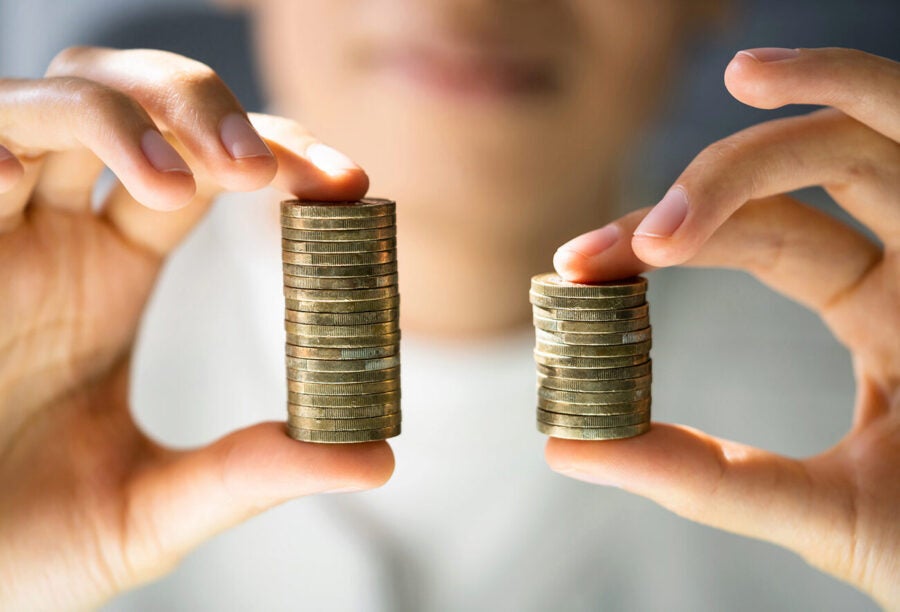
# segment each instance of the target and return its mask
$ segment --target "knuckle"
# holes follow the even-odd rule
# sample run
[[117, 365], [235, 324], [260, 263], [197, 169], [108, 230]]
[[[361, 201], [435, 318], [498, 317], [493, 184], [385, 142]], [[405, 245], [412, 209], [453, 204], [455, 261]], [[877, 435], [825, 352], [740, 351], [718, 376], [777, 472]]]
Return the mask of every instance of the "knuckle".
[[178, 96], [191, 98], [213, 96], [221, 96], [224, 91], [229, 90], [223, 81], [213, 69], [203, 63], [188, 59], [185, 64], [174, 70], [169, 77], [169, 83]]
[[51, 59], [46, 72], [46, 76], [52, 76], [66, 73], [71, 71], [72, 66], [76, 62], [77, 58], [90, 48], [86, 46], [69, 46], [58, 53]]
[[145, 118], [145, 112], [131, 97], [111, 87], [90, 80], [77, 77], [63, 78], [60, 84], [66, 92], [70, 103], [81, 112], [84, 112], [93, 117], [113, 120], [121, 120], [127, 118], [132, 118], [137, 115]]

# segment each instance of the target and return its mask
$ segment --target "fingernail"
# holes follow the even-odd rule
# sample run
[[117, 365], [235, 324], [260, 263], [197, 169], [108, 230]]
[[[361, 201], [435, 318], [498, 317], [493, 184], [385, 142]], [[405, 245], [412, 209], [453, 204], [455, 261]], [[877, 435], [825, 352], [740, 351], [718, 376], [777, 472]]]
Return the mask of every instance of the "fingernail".
[[617, 224], [610, 224], [601, 228], [576, 237], [559, 247], [553, 257], [553, 264], [558, 274], [565, 277], [567, 273], [577, 272], [578, 268], [586, 264], [591, 259], [606, 251], [618, 241], [621, 232]]
[[1, 162], [14, 157], [13, 153], [8, 149], [2, 145], [0, 145], [0, 162]]
[[557, 473], [573, 479], [597, 485], [617, 488], [621, 488], [620, 484], [610, 479], [605, 475], [592, 472], [583, 471], [573, 466], [567, 466], [560, 469], [554, 469]]
[[223, 145], [233, 159], [237, 160], [258, 157], [273, 157], [272, 152], [247, 119], [241, 113], [232, 113], [223, 118], [220, 124], [220, 137]]
[[739, 51], [737, 55], [745, 55], [750, 57], [759, 62], [772, 62], [795, 58], [799, 56], [799, 49], [770, 47], [768, 48], [759, 48]]
[[331, 147], [321, 143], [314, 143], [305, 150], [306, 157], [316, 166], [328, 174], [333, 175], [338, 174], [342, 174], [349, 170], [357, 170], [361, 168], [347, 156]]
[[160, 133], [154, 130], [148, 130], [143, 135], [141, 139], [141, 148], [145, 156], [149, 162], [157, 171], [165, 173], [180, 173], [190, 176], [192, 173], [189, 167], [174, 148], [165, 139]]
[[688, 205], [686, 194], [681, 187], [676, 187], [669, 190], [659, 203], [651, 210], [634, 231], [634, 236], [643, 236], [659, 238], [669, 238], [680, 227], [687, 215]]

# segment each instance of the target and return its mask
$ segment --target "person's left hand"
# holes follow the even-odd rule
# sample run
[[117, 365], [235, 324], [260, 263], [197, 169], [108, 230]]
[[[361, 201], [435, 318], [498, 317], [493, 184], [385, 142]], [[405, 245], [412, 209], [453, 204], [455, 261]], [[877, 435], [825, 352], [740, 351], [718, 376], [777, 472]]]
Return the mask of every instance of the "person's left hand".
[[[550, 439], [545, 452], [550, 466], [563, 474], [597, 484], [615, 485], [649, 498], [684, 517], [727, 530], [777, 543], [801, 554], [809, 563], [865, 590], [888, 608], [900, 605], [900, 237], [900, 63], [847, 49], [757, 49], [738, 53], [725, 71], [726, 86], [738, 100], [759, 108], [775, 108], [791, 103], [822, 104], [833, 108], [754, 126], [708, 147], [688, 166], [662, 201], [652, 209], [639, 210], [603, 228], [575, 238], [560, 248], [553, 260], [558, 272], [569, 280], [586, 282], [628, 276], [657, 267], [679, 265], [738, 268], [749, 272], [774, 289], [815, 310], [852, 354], [858, 387], [853, 428], [839, 444], [814, 458], [797, 460], [715, 438], [687, 427], [655, 423], [649, 433], [632, 439], [598, 442]], [[877, 235], [883, 247], [849, 227], [783, 193], [819, 184], [841, 205]]]

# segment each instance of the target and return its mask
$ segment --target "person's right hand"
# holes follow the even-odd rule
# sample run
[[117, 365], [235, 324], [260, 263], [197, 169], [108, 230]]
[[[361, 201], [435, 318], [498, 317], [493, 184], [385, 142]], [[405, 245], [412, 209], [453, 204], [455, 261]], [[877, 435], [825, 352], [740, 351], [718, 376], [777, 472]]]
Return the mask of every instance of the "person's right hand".
[[[83, 608], [165, 573], [190, 549], [217, 532], [287, 499], [312, 493], [370, 488], [385, 483], [393, 470], [393, 456], [387, 443], [336, 446], [301, 443], [288, 438], [281, 423], [262, 424], [234, 433], [205, 448], [176, 452], [151, 441], [134, 425], [128, 406], [129, 360], [139, 320], [163, 260], [200, 219], [218, 191], [258, 189], [269, 184], [296, 196], [320, 199], [357, 199], [369, 186], [365, 173], [341, 154], [317, 142], [299, 125], [277, 117], [254, 116], [251, 123], [234, 96], [210, 68], [186, 58], [163, 52], [77, 48], [64, 51], [52, 63], [44, 80], [0, 80], [0, 424], [0, 609]], [[104, 164], [120, 179], [98, 212], [91, 209], [91, 191]]]

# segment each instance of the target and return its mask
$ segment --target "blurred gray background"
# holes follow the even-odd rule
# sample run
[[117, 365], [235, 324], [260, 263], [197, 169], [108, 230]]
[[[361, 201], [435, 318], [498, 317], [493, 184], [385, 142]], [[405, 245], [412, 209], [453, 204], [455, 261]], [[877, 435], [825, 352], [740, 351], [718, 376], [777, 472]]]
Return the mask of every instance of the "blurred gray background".
[[[854, 385], [846, 352], [830, 337], [816, 317], [737, 274], [725, 271], [673, 270], [655, 277], [653, 291], [674, 296], [654, 321], [657, 364], [678, 363], [678, 372], [661, 368], [656, 372], [656, 392], [670, 390], [671, 404], [654, 407], [656, 417], [694, 425], [712, 433], [794, 456], [813, 454], [838, 440], [849, 426]], [[777, 116], [803, 112], [799, 108], [765, 111], [750, 109], [731, 99], [722, 83], [722, 70], [737, 49], [764, 46], [847, 46], [900, 60], [900, 2], [888, 0], [853, 2], [831, 0], [731, 2], [731, 11], [721, 28], [694, 42], [665, 112], [636, 151], [625, 198], [630, 208], [650, 204], [700, 149], [711, 142], [751, 124]], [[218, 71], [251, 111], [265, 106], [255, 81], [246, 20], [238, 13], [217, 13], [198, 0], [0, 0], [0, 76], [38, 77], [56, 52], [72, 44], [164, 48], [200, 59]], [[709, 584], [709, 609], [722, 609], [759, 610], [760, 601], [793, 603], [780, 609], [874, 610], [875, 606], [852, 588], [817, 574], [790, 552], [765, 553], [770, 561], [765, 567], [755, 561], [769, 545], [695, 526], [679, 531], [677, 537], [691, 537], [691, 547], [721, 560], [736, 577], [729, 593], [717, 593], [717, 585]], [[112, 609], [187, 609], [164, 581], [149, 588], [158, 607], [146, 608], [127, 596], [112, 605]], [[667, 347], [686, 347], [694, 354], [727, 355], [724, 368], [710, 381], [709, 361], [693, 363]], [[706, 403], [742, 417], [726, 419], [717, 411], [690, 407], [690, 394], [678, 390], [691, 387], [703, 391]], [[828, 608], [803, 607], [804, 593], [796, 591], [795, 579], [807, 589], [815, 589]], [[816, 190], [808, 190], [803, 197], [845, 217]], [[232, 571], [250, 571], [256, 560], [236, 560]], [[660, 521], [681, 521], [661, 511], [652, 515]], [[258, 600], [235, 598], [234, 609], [247, 609], [241, 602]], [[677, 548], [686, 544], [678, 538], [664, 544]], [[650, 503], [634, 499], [635, 508]], [[252, 536], [253, 522], [243, 532]], [[702, 302], [685, 296], [703, 295]], [[673, 600], [672, 609], [685, 609]], [[196, 556], [185, 564], [202, 562]], [[666, 291], [677, 284], [682, 291]]]

